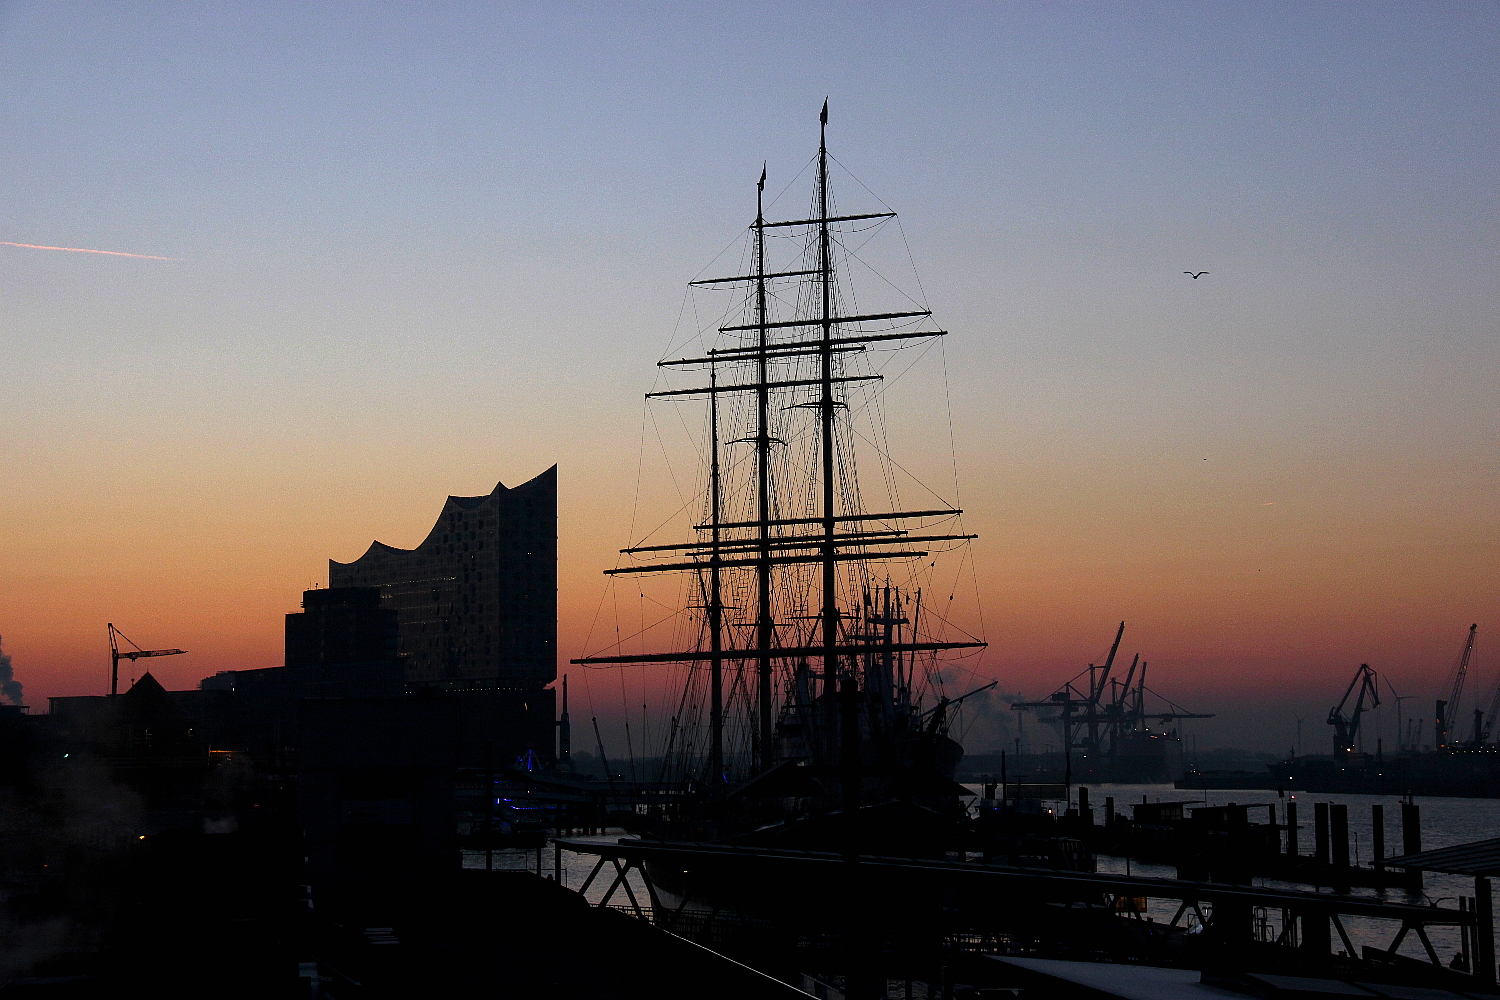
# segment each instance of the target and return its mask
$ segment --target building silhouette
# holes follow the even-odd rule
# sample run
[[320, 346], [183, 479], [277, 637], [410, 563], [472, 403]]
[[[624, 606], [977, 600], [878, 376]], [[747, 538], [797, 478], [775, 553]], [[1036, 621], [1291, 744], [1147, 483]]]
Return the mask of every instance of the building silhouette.
[[396, 649], [404, 663], [408, 689], [538, 691], [556, 678], [556, 466], [514, 489], [500, 484], [488, 496], [448, 498], [430, 534], [415, 549], [401, 549], [375, 541], [359, 559], [346, 563], [329, 560], [329, 586], [379, 588], [382, 605], [397, 612]]

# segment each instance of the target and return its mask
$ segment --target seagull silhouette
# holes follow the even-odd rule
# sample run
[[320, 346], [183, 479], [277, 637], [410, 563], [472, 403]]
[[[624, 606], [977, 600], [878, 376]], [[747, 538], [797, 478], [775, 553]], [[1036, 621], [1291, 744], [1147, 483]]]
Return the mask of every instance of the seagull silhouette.
[[1206, 271], [1194, 273], [1185, 271], [1183, 273], [1188, 275], [1195, 280], [1201, 276], [1210, 273]]

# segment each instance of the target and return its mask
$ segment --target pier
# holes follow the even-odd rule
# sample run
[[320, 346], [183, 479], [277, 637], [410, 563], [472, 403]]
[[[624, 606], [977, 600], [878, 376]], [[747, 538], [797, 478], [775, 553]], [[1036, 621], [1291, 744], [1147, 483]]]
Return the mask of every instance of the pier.
[[[1353, 972], [1449, 978], [1427, 930], [1436, 926], [1457, 926], [1473, 940], [1492, 940], [1493, 922], [1488, 908], [1458, 909], [1336, 894], [1102, 873], [1025, 868], [965, 859], [932, 860], [627, 840], [605, 843], [561, 839], [555, 848], [597, 858], [583, 891], [602, 879], [607, 888], [597, 906], [621, 906], [641, 919], [707, 943], [771, 972], [795, 955], [805, 962], [836, 961], [855, 946], [867, 960], [899, 979], [915, 968], [930, 970], [958, 953], [1018, 955], [1089, 961], [1123, 961], [1182, 967], [1236, 967], [1304, 974]], [[1390, 933], [1385, 946], [1357, 948], [1349, 935], [1348, 918], [1378, 918]], [[1162, 923], [1143, 916], [1151, 899], [1175, 903], [1173, 918]], [[1418, 962], [1395, 953], [1409, 934], [1422, 944], [1428, 962]], [[1493, 964], [1481, 962], [1476, 975], [1462, 977], [1466, 983], [1493, 982]], [[632, 871], [645, 887], [644, 899], [630, 884]]]

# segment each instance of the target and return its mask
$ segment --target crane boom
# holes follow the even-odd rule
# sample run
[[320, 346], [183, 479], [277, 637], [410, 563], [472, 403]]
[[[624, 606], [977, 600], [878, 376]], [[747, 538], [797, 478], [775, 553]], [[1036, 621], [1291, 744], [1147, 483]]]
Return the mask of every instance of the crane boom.
[[[133, 662], [141, 658], [186, 654], [186, 650], [178, 649], [144, 650], [126, 636], [110, 622], [108, 628], [111, 657], [111, 671], [110, 692], [111, 698], [118, 694], [118, 664], [121, 659], [128, 659]], [[136, 648], [131, 650], [120, 650], [119, 643], [120, 638]]]
[[[1362, 664], [1348, 686], [1341, 701], [1329, 711], [1327, 723], [1335, 727], [1335, 751], [1337, 756], [1342, 756], [1355, 749], [1362, 714], [1366, 708], [1366, 696], [1370, 698], [1369, 708], [1377, 707], [1380, 703], [1378, 691], [1378, 674], [1367, 664]], [[1346, 715], [1345, 708], [1357, 687], [1358, 693], [1352, 711]]]
[[1477, 624], [1471, 624], [1454, 676], [1448, 701], [1438, 701], [1436, 708], [1436, 743], [1440, 748], [1450, 745], [1450, 731], [1454, 720], [1458, 714], [1459, 704], [1473, 651], [1477, 629]]
[[1479, 745], [1488, 742], [1494, 729], [1494, 722], [1497, 712], [1500, 712], [1500, 681], [1498, 679], [1494, 692], [1489, 704], [1488, 712], [1483, 718], [1482, 730], [1477, 739]]

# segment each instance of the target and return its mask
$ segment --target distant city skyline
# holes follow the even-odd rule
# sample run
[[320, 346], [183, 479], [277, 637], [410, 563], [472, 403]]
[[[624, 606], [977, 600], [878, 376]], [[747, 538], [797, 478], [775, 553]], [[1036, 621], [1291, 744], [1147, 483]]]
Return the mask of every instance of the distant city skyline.
[[895, 455], [948, 491], [956, 468], [989, 650], [975, 669], [1005, 690], [1043, 696], [1104, 652], [1120, 619], [1163, 693], [1219, 717], [1189, 729], [1203, 745], [1286, 750], [1301, 715], [1307, 750], [1330, 746], [1321, 721], [1361, 662], [1369, 662], [1428, 717], [1473, 621], [1481, 626], [1470, 692], [1485, 703], [1500, 676], [1487, 635], [1499, 630], [1500, 228], [1492, 171], [1500, 156], [1500, 8], [1483, 4], [1367, 5], [1316, 3], [648, 5], [190, 6], [13, 2], [0, 7], [0, 128], [9, 140], [0, 187], [0, 374], [0, 631], [29, 704], [108, 689], [107, 621], [146, 645], [190, 650], [151, 667], [167, 687], [280, 662], [283, 615], [372, 539], [415, 547], [450, 494], [476, 496], [558, 465], [558, 654], [579, 719], [596, 712], [612, 734], [622, 706], [653, 695], [652, 675], [577, 672], [610, 566], [629, 537], [643, 450], [642, 402], [683, 307], [683, 289], [749, 222], [763, 162], [770, 193], [801, 203], [822, 100], [850, 202], [877, 196], [894, 209], [946, 341], [921, 386], [949, 394], [892, 434]]

